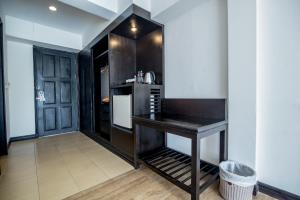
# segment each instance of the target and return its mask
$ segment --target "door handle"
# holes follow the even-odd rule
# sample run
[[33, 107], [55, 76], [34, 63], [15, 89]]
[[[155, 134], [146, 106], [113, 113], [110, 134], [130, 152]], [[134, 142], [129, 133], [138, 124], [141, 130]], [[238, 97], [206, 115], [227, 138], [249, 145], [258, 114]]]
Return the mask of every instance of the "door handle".
[[43, 102], [46, 101], [44, 93], [45, 92], [41, 90], [37, 92], [37, 95], [36, 100], [41, 101], [39, 102]]

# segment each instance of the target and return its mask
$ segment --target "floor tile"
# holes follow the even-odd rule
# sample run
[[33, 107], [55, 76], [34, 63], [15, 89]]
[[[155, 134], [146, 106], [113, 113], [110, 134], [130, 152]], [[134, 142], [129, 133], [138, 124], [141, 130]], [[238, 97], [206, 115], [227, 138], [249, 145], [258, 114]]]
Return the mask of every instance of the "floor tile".
[[39, 183], [39, 186], [40, 200], [57, 199], [61, 199], [66, 197], [79, 191], [80, 191], [73, 180], [71, 179], [67, 179], [65, 180], [61, 180], [51, 181]]
[[5, 184], [11, 184], [19, 182], [25, 180], [33, 178], [36, 178], [36, 169], [34, 168], [24, 168], [22, 169], [14, 170], [10, 170], [10, 169], [4, 172], [0, 179], [0, 187]]
[[38, 199], [38, 191], [37, 178], [35, 177], [27, 179], [26, 179], [16, 182], [7, 182], [3, 183], [0, 187], [0, 195], [1, 199], [10, 200], [27, 199], [31, 199], [33, 200]]
[[83, 190], [104, 182], [109, 179], [133, 169], [130, 165], [114, 154], [81, 133], [77, 132], [50, 137], [39, 138], [34, 140], [30, 140], [22, 142], [13, 142], [9, 150], [9, 156], [4, 156], [0, 158], [1, 165], [3, 174], [0, 178], [0, 199], [11, 200], [54, 200], [62, 199]]
[[89, 165], [86, 169], [81, 171], [77, 173], [72, 173], [72, 175], [78, 187], [82, 190], [86, 189], [103, 182], [109, 179], [109, 177], [103, 170], [99, 168], [95, 165]]

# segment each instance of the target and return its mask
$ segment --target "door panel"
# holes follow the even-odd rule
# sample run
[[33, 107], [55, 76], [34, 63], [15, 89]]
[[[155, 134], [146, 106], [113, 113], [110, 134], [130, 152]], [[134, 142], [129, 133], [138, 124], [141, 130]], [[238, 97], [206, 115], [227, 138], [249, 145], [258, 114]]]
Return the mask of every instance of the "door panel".
[[37, 131], [40, 136], [42, 136], [78, 130], [78, 82], [77, 77], [76, 54], [59, 51], [36, 47], [34, 47], [35, 67], [35, 75], [36, 101], [36, 121]]
[[44, 104], [55, 104], [56, 102], [56, 83], [53, 81], [45, 81], [44, 84], [44, 92], [45, 100]]
[[57, 129], [56, 122], [56, 108], [45, 108], [44, 111], [44, 120], [43, 118], [44, 125], [44, 129], [45, 131], [49, 131], [56, 130]]
[[63, 81], [61, 82], [60, 93], [61, 93], [60, 96], [60, 102], [63, 103], [71, 103], [71, 82], [67, 81], [69, 82], [65, 81]]
[[71, 62], [70, 58], [64, 57], [60, 57], [60, 77], [63, 78], [70, 78], [71, 76]]
[[46, 78], [47, 77], [51, 78], [55, 77], [55, 55], [50, 55], [44, 54], [46, 55], [41, 55], [43, 56], [42, 58], [43, 62], [42, 69], [42, 76]]
[[61, 113], [61, 128], [65, 129], [66, 128], [71, 128], [72, 126], [72, 107], [70, 106], [66, 107], [62, 107], [61, 110], [60, 115]]

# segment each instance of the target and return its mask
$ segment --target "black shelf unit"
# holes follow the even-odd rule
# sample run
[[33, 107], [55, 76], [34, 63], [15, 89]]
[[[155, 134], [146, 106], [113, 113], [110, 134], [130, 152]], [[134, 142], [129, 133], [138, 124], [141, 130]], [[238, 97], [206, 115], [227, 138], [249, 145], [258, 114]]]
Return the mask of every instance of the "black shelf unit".
[[[220, 138], [219, 151], [219, 163], [227, 159], [228, 155], [227, 140], [228, 142], [226, 110], [227, 104], [225, 99], [162, 99], [162, 107], [161, 112], [157, 113], [133, 116], [135, 144], [135, 168], [139, 168], [141, 162], [168, 180], [184, 190], [190, 193], [192, 200], [198, 200], [201, 192], [218, 180], [219, 170], [218, 166], [211, 164], [200, 159], [201, 152], [200, 143], [202, 139], [218, 133]], [[169, 148], [166, 141], [162, 143], [157, 139], [150, 149], [147, 144], [153, 141], [149, 132], [145, 134], [143, 130], [144, 127], [150, 128], [159, 131], [164, 135], [171, 133], [191, 140], [191, 156], [189, 156]]]
[[[191, 164], [192, 160], [190, 156], [174, 150], [169, 148], [161, 148], [151, 152], [146, 155], [142, 155], [139, 161], [171, 182], [175, 184], [182, 189], [190, 193], [191, 193], [191, 181], [192, 169]], [[206, 184], [213, 182], [218, 178], [219, 174], [219, 167], [210, 163], [200, 160], [200, 182], [199, 189], [201, 193], [205, 189], [211, 184]]]
[[[163, 97], [163, 85], [138, 84], [140, 83], [129, 83], [127, 84], [115, 85], [111, 87], [111, 96], [116, 95], [127, 95], [132, 94], [132, 115], [138, 115], [151, 113], [151, 97], [153, 90], [157, 93], [154, 94], [158, 95], [157, 91], [159, 94], [158, 98]], [[112, 124], [112, 130], [111, 134], [112, 138], [111, 142], [113, 146], [124, 152], [126, 155], [133, 159], [134, 150], [133, 145], [134, 147], [134, 141], [133, 130], [126, 128], [118, 126], [119, 125]], [[158, 140], [160, 141], [164, 140], [163, 136], [159, 133], [152, 138], [152, 142], [149, 143], [150, 146]], [[146, 134], [150, 132], [155, 132], [154, 130], [144, 129], [144, 133]], [[155, 105], [156, 109], [160, 109], [160, 105]], [[112, 113], [113, 116], [113, 110]]]
[[[113, 106], [112, 95], [132, 94], [133, 106], [133, 114], [146, 114], [150, 112], [150, 97], [151, 89], [159, 89], [160, 97], [164, 97], [163, 82], [163, 37], [164, 29], [163, 25], [156, 22], [151, 19], [150, 13], [135, 5], [131, 5], [88, 45], [80, 52], [78, 57], [80, 82], [80, 130], [91, 138], [122, 157], [133, 164], [134, 140], [132, 130], [117, 126], [113, 124]], [[150, 85], [133, 83], [125, 84], [126, 80], [134, 77], [138, 70], [149, 71], [154, 71], [157, 78], [156, 85]], [[101, 94], [103, 91], [103, 78], [100, 71], [106, 66], [108, 66], [109, 85], [104, 87], [109, 90], [109, 103], [103, 103]], [[131, 32], [133, 22], [137, 29], [137, 32]]]
[[94, 115], [95, 133], [99, 135], [103, 139], [109, 142], [111, 141], [111, 114], [110, 91], [110, 82], [109, 73], [110, 69], [108, 52], [109, 54], [108, 45], [108, 36], [106, 36], [96, 44], [92, 49], [93, 61], [94, 83], [94, 108], [95, 110]]

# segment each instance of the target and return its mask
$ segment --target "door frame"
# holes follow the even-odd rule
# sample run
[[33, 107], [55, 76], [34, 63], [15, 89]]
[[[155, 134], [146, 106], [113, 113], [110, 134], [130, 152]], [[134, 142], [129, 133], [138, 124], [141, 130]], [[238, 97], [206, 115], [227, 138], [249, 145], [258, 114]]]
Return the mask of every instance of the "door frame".
[[[44, 51], [62, 54], [63, 55], [74, 55], [75, 57], [74, 61], [75, 65], [75, 71], [76, 91], [76, 95], [77, 119], [76, 130], [74, 131], [79, 131], [80, 124], [79, 119], [80, 116], [79, 111], [80, 107], [79, 94], [79, 90], [78, 63], [78, 53], [73, 52], [69, 52], [60, 50], [47, 48], [41, 47], [34, 45], [33, 48], [33, 60], [34, 64], [33, 68], [34, 76], [34, 95], [35, 115], [35, 136], [36, 138], [40, 137], [39, 131], [38, 128], [38, 104], [36, 100], [37, 94], [36, 86], [38, 82], [37, 77], [37, 65], [36, 61], [38, 52], [40, 51]], [[46, 136], [50, 136], [52, 135], [48, 135]], [[52, 134], [55, 135], [57, 134]]]
[[7, 133], [6, 124], [6, 119], [5, 100], [5, 90], [4, 71], [4, 67], [3, 40], [3, 24], [1, 18], [0, 19], [0, 76], [1, 80], [0, 87], [0, 96], [2, 96], [0, 99], [0, 116], [1, 114], [0, 122], [3, 126], [3, 132], [1, 129], [0, 134], [0, 156], [3, 155], [7, 155], [8, 153]]

